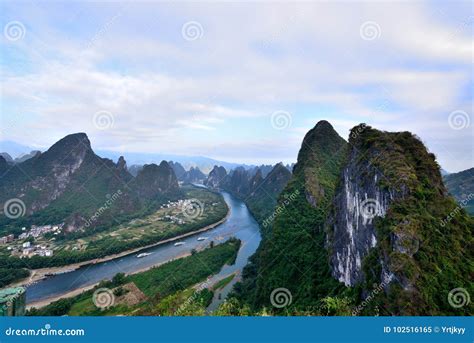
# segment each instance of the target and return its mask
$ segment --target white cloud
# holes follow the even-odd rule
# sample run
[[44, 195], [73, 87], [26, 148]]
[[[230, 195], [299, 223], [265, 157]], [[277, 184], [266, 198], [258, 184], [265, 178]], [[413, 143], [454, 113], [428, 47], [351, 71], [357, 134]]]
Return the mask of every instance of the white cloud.
[[[71, 132], [87, 131], [97, 146], [144, 151], [158, 147], [166, 152], [189, 151], [198, 145], [202, 150], [199, 154], [214, 154], [244, 157], [238, 150], [248, 149], [253, 156], [285, 156], [297, 150], [304, 133], [293, 129], [279, 134], [269, 129], [257, 137], [263, 144], [248, 144], [247, 127], [277, 109], [292, 109], [294, 125], [302, 130], [313, 126], [298, 108], [329, 108], [341, 116], [332, 121], [340, 133], [347, 132], [351, 125], [363, 122], [385, 129], [397, 128], [422, 133], [433, 127], [430, 133], [442, 138], [450, 148], [466, 152], [468, 147], [449, 131], [445, 121], [446, 113], [473, 103], [465, 98], [466, 88], [472, 80], [472, 40], [466, 27], [472, 25], [463, 5], [452, 6], [452, 12], [439, 14], [429, 3], [393, 3], [339, 4], [319, 3], [269, 3], [173, 4], [133, 3], [97, 5], [81, 4], [74, 20], [67, 22], [63, 11], [55, 7], [29, 9], [10, 5], [9, 15], [15, 15], [24, 21], [28, 30], [24, 40], [15, 45], [2, 42], [2, 48], [27, 60], [27, 68], [10, 68], [11, 61], [1, 70], [2, 97], [9, 105], [3, 115], [19, 124], [6, 132], [7, 138], [18, 139], [26, 129], [33, 144], [51, 144], [51, 140]], [[91, 118], [99, 110], [111, 111], [115, 118], [114, 129], [100, 132], [95, 129]], [[181, 38], [181, 26], [191, 20], [201, 22], [204, 36], [195, 42]], [[381, 30], [379, 38], [371, 42], [361, 39], [359, 29], [361, 24], [369, 20], [377, 22]], [[438, 153], [447, 164], [468, 166], [469, 160], [460, 164], [439, 149]], [[34, 120], [14, 119], [19, 112], [33, 114]], [[232, 126], [232, 140], [219, 132], [228, 130]], [[290, 147], [275, 144], [282, 136]], [[44, 136], [45, 129], [53, 134]]]

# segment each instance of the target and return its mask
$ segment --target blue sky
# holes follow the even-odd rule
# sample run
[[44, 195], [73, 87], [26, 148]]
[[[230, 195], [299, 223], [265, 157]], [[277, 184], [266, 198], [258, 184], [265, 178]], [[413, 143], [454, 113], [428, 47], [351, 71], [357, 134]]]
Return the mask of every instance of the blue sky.
[[1, 115], [0, 138], [42, 148], [47, 147], [68, 133], [87, 132], [95, 148], [119, 151], [148, 152], [205, 156], [233, 162], [259, 163], [294, 162], [305, 133], [320, 119], [328, 119], [345, 139], [351, 127], [363, 122], [383, 130], [396, 131], [407, 130], [416, 133], [437, 156], [441, 166], [450, 171], [458, 171], [474, 166], [473, 89], [473, 39], [474, 11], [470, 2], [300, 2], [213, 3], [209, 2], [55, 2], [3, 1], [0, 6], [1, 42]]

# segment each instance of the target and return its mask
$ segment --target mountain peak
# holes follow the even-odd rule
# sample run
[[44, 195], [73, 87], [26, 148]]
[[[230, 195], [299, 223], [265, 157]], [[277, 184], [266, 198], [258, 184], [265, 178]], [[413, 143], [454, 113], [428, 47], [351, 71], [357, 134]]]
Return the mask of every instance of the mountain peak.
[[315, 167], [331, 159], [336, 155], [340, 155], [342, 153], [342, 149], [347, 145], [346, 141], [337, 133], [329, 122], [325, 120], [322, 120], [317, 123], [315, 127], [309, 131], [305, 136], [298, 155], [297, 164], [295, 165], [294, 172], [297, 173], [309, 166]]
[[84, 150], [88, 151], [92, 151], [91, 144], [86, 134], [84, 133], [74, 133], [76, 134], [71, 134], [64, 137], [55, 143], [48, 151], [49, 152], [59, 151], [63, 150], [70, 151], [75, 150], [84, 151]]
[[314, 129], [317, 130], [334, 130], [333, 126], [326, 120], [321, 120], [315, 125]]

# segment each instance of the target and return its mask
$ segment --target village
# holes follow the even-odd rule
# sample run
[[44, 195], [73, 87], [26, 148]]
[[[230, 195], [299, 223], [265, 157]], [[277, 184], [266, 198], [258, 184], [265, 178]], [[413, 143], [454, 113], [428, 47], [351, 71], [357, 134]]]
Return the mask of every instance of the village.
[[[34, 256], [51, 257], [54, 255], [56, 235], [61, 234], [64, 230], [65, 223], [51, 225], [32, 225], [30, 231], [25, 227], [21, 228], [23, 232], [16, 237], [12, 234], [0, 237], [0, 247], [4, 247], [13, 256], [23, 258], [30, 258]], [[180, 199], [175, 201], [169, 201], [161, 205], [157, 213], [148, 217], [148, 222], [157, 222], [155, 221], [168, 222], [177, 225], [183, 225], [187, 223], [186, 219], [193, 220], [195, 215], [186, 216], [185, 210], [187, 207], [192, 206], [193, 200], [187, 199]], [[69, 247], [67, 245], [65, 249], [80, 250], [88, 245], [81, 241], [81, 244]], [[146, 223], [145, 219], [133, 219], [130, 224]], [[203, 209], [195, 208], [198, 217]], [[213, 207], [219, 204], [214, 202], [210, 205]]]
[[40, 226], [32, 225], [29, 231], [25, 227], [21, 228], [23, 232], [15, 240], [14, 234], [10, 234], [6, 236], [0, 237], [0, 245], [7, 245], [7, 250], [10, 251], [12, 256], [16, 256], [22, 258], [36, 256], [50, 257], [53, 256], [53, 250], [48, 246], [50, 245], [44, 243], [35, 245], [33, 242], [37, 239], [49, 233], [56, 235], [60, 234], [63, 229], [64, 223], [56, 225], [44, 225]]

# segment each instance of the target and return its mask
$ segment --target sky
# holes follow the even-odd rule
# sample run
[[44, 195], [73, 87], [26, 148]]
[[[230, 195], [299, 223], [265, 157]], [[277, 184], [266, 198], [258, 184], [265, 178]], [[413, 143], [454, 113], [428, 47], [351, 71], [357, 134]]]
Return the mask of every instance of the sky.
[[289, 2], [180, 2], [134, 1], [124, 2], [72, 1], [34, 2], [21, 1], [0, 1], [1, 49], [0, 139], [44, 149], [71, 132], [87, 132], [94, 149], [128, 152], [146, 152], [205, 156], [225, 161], [257, 164], [295, 161], [304, 134], [320, 120], [328, 120], [343, 138], [347, 139], [350, 128], [362, 122], [382, 130], [414, 132], [435, 155], [442, 167], [452, 173], [474, 166], [473, 70], [473, 42], [474, 10], [471, 2], [442, 1], [390, 2]]

